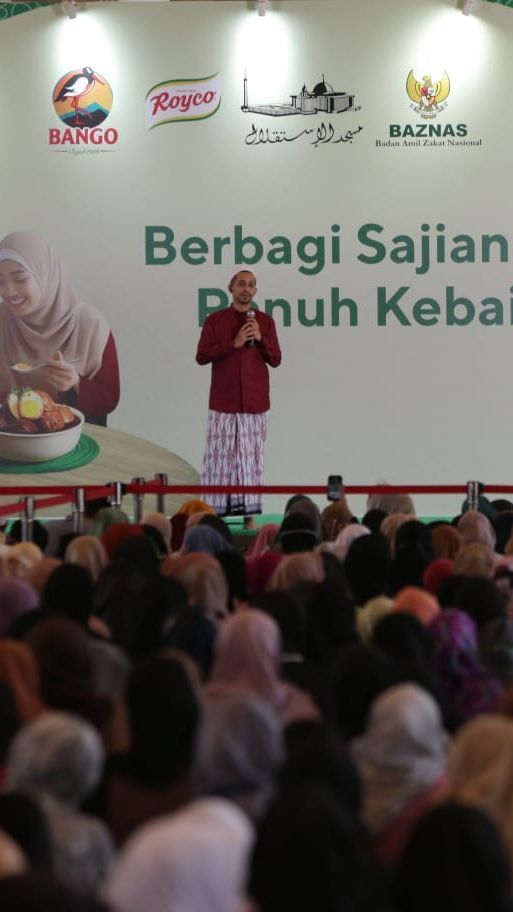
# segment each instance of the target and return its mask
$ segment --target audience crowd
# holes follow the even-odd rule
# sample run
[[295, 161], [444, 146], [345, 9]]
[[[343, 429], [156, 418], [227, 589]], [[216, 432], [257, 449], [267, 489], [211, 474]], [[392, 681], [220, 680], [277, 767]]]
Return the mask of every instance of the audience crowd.
[[200, 500], [188, 500], [173, 517], [151, 512], [138, 524], [104, 502], [88, 503], [85, 534], [73, 534], [68, 523], [34, 524], [32, 542], [21, 541], [20, 522], [11, 524], [0, 545], [0, 909], [33, 912], [353, 912], [513, 912], [513, 502], [479, 500], [479, 511], [467, 508], [451, 521], [419, 522], [411, 498], [391, 494], [369, 497], [367, 513], [358, 521], [344, 498], [322, 510], [301, 494], [288, 501], [281, 524], [267, 524], [235, 541], [229, 525]]

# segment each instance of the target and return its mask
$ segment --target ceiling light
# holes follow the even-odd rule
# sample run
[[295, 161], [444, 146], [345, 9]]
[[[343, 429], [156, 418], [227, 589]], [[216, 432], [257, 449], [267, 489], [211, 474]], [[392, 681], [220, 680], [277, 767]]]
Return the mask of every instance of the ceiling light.
[[69, 19], [74, 19], [77, 17], [78, 9], [78, 3], [74, 0], [63, 0], [62, 5], [63, 12], [67, 15]]

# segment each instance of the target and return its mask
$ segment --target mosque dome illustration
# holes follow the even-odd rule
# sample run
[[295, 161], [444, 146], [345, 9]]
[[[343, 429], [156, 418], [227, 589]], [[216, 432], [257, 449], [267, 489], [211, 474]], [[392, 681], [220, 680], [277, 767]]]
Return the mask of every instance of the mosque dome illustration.
[[312, 94], [316, 97], [331, 94], [336, 94], [333, 86], [325, 82], [324, 73], [322, 79], [322, 80], [313, 87]]
[[244, 102], [242, 106], [242, 111], [274, 116], [282, 116], [298, 114], [311, 115], [320, 113], [337, 114], [354, 109], [355, 95], [343, 91], [335, 90], [333, 86], [326, 81], [323, 73], [321, 80], [314, 87], [310, 92], [304, 82], [300, 93], [290, 96], [290, 103], [276, 103], [272, 102], [256, 104], [249, 103], [248, 94], [248, 81], [246, 75], [244, 79]]

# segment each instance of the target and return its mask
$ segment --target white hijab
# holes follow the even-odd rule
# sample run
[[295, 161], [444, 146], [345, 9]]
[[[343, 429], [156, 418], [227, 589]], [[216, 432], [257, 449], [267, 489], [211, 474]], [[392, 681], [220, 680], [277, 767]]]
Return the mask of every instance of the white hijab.
[[448, 738], [443, 728], [440, 711], [432, 696], [416, 684], [401, 684], [388, 689], [375, 700], [372, 706], [365, 734], [350, 743], [349, 750], [358, 768], [363, 788], [363, 819], [370, 833], [376, 836], [396, 819], [413, 799], [440, 780], [445, 773]]
[[176, 813], [159, 819], [140, 828], [128, 842], [111, 870], [105, 890], [107, 900], [120, 912], [222, 912], [237, 912], [243, 897], [249, 853], [252, 847], [253, 833], [249, 819], [232, 803], [222, 798], [208, 798], [195, 801]]

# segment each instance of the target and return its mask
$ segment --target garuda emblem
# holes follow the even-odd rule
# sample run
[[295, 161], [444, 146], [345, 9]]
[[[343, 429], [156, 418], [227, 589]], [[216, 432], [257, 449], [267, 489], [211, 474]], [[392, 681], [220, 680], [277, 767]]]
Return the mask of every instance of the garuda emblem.
[[442, 76], [438, 81], [433, 81], [430, 75], [423, 76], [421, 80], [417, 79], [411, 69], [406, 80], [406, 90], [409, 97], [412, 102], [411, 108], [423, 118], [432, 119], [447, 106], [446, 100], [450, 92], [450, 78], [445, 70]]

